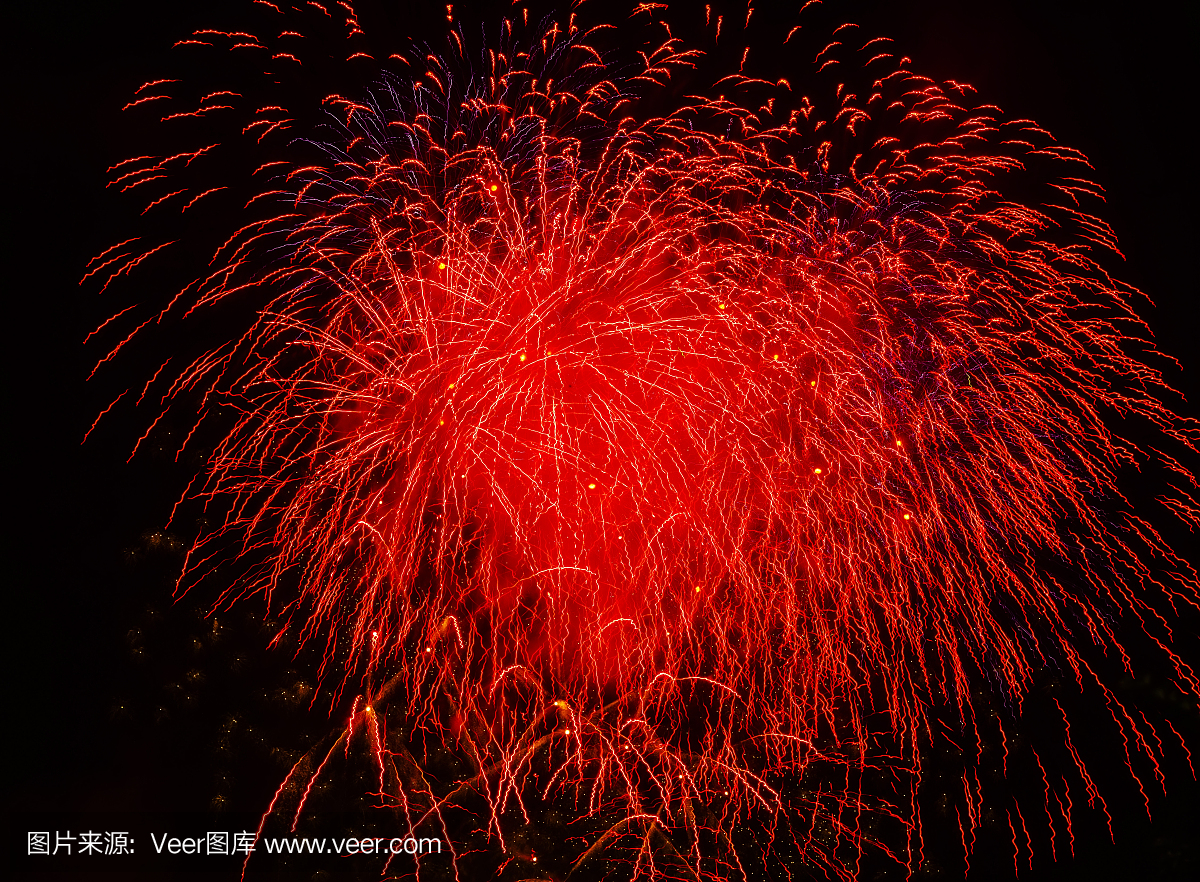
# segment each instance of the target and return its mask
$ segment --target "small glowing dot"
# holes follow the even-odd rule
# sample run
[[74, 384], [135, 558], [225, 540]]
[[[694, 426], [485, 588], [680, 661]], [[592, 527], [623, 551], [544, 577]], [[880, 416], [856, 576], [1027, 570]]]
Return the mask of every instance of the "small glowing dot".
[[911, 516], [911, 515], [907, 513], [903, 515], [903, 519], [906, 520], [910, 520]]
[[444, 426], [445, 422], [444, 420], [439, 420], [439, 424], [440, 426]]
[[897, 447], [901, 447], [903, 444], [902, 440], [898, 440], [895, 442]]
[[596, 484], [594, 483], [589, 483], [588, 485], [588, 489], [594, 489], [596, 488]]
[[726, 309], [726, 304], [722, 303], [718, 305], [718, 309], [722, 310]]
[[817, 384], [818, 383], [814, 380], [812, 381], [810, 381], [810, 386], [815, 387]]
[[445, 270], [447, 265], [443, 262], [439, 262], [438, 267], [439, 270]]
[[814, 474], [818, 474], [818, 475], [822, 473], [822, 469], [820, 468], [815, 468], [814, 470]]
[[571, 734], [571, 730], [569, 729], [565, 729], [563, 733], [567, 735]]
[[427, 652], [425, 653], [431, 652], [431, 647], [426, 647], [424, 651]]
[[522, 362], [526, 361], [527, 357], [528, 356], [524, 353], [523, 353], [519, 356], [519, 360]]
[[702, 586], [700, 585], [696, 585], [694, 590], [697, 592], [701, 592], [702, 590]]
[[454, 383], [450, 383], [448, 387], [449, 389], [453, 389], [455, 388], [455, 384]]
[[779, 360], [780, 355], [777, 353], [773, 355], [773, 359], [775, 360]]
[[498, 189], [498, 185], [494, 184], [492, 184], [489, 188], [491, 192], [496, 192]]
[[373, 713], [373, 709], [372, 706], [366, 706], [365, 711], [369, 713]]

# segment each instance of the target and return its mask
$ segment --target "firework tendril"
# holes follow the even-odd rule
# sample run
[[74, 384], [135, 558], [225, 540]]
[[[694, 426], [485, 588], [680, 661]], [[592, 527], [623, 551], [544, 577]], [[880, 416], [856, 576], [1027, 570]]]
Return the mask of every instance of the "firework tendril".
[[[781, 44], [799, 74], [776, 82], [755, 78], [752, 58], [721, 72], [717, 47], [740, 36], [711, 11], [703, 24], [707, 48], [676, 38], [652, 6], [613, 26], [515, 11], [475, 39], [451, 15], [445, 49], [406, 44], [384, 59], [348, 4], [258, 5], [259, 31], [199, 31], [179, 44], [234, 84], [209, 91], [176, 79], [147, 83], [128, 105], [194, 145], [115, 166], [112, 186], [141, 195], [149, 218], [205, 215], [221, 233], [207, 270], [164, 306], [122, 312], [100, 333], [117, 351], [148, 323], [222, 315], [227, 341], [152, 377], [141, 399], [185, 403], [223, 427], [191, 494], [221, 516], [187, 556], [184, 586], [238, 557], [246, 564], [219, 602], [261, 593], [301, 639], [327, 642], [325, 675], [362, 693], [338, 746], [365, 732], [378, 763], [380, 797], [404, 808], [411, 830], [436, 821], [464, 788], [485, 795], [488, 836], [504, 844], [506, 817], [561, 792], [606, 829], [578, 859], [632, 834], [634, 873], [724, 878], [743, 864], [732, 826], [763, 814], [801, 817], [793, 837], [814, 862], [852, 876], [838, 849], [877, 846], [911, 867], [919, 862], [920, 820], [914, 796], [936, 707], [967, 742], [962, 842], [969, 855], [982, 797], [969, 755], [1004, 726], [977, 713], [979, 690], [1016, 709], [1047, 665], [1106, 698], [1134, 770], [1187, 747], [1120, 704], [1095, 665], [1096, 652], [1134, 670], [1119, 630], [1130, 623], [1166, 657], [1178, 688], [1195, 700], [1200, 680], [1172, 645], [1171, 617], [1197, 605], [1197, 577], [1122, 495], [1117, 477], [1132, 464], [1160, 463], [1175, 480], [1162, 511], [1197, 526], [1194, 478], [1167, 450], [1195, 453], [1197, 426], [1173, 414], [1130, 290], [1096, 262], [1116, 249], [1111, 229], [1085, 207], [1099, 195], [1085, 158], [1027, 120], [1007, 120], [966, 86], [918, 77], [887, 41], [847, 25], [812, 46], [794, 29]], [[474, 772], [442, 796], [400, 768], [428, 742], [457, 745]], [[142, 238], [109, 249], [89, 270], [105, 287], [180, 245]], [[298, 816], [331, 748], [325, 744], [293, 770], [278, 794]], [[1051, 829], [1071, 822], [1067, 779], [1045, 789]], [[323, 64], [352, 72], [368, 87], [342, 95], [321, 90]], [[842, 786], [787, 794], [781, 782], [842, 769]], [[864, 831], [863, 807], [900, 825], [892, 843]], [[853, 777], [883, 768], [893, 791], [867, 799]], [[1154, 426], [1162, 452], [1116, 434], [1117, 423]], [[404, 749], [379, 724], [385, 705], [404, 721]]]

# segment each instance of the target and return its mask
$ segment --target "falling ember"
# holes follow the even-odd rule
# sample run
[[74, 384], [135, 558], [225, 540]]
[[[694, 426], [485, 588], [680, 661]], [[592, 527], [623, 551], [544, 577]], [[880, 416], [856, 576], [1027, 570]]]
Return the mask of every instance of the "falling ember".
[[[264, 593], [306, 639], [325, 640], [339, 679], [361, 692], [386, 791], [379, 723], [390, 700], [420, 730], [460, 742], [481, 726], [496, 823], [521, 792], [535, 749], [557, 756], [556, 786], [581, 788], [585, 813], [622, 799], [628, 818], [653, 818], [665, 831], [699, 827], [688, 801], [730, 798], [718, 830], [757, 810], [833, 817], [838, 839], [865, 849], [853, 793], [788, 803], [772, 776], [885, 764], [916, 782], [935, 706], [956, 708], [958, 734], [981, 744], [973, 697], [981, 687], [1019, 707], [1038, 670], [1050, 663], [1101, 689], [1087, 646], [1123, 651], [1109, 618], [1131, 614], [1164, 650], [1171, 642], [1168, 618], [1141, 613], [1198, 601], [1195, 578], [1148, 525], [1114, 503], [1121, 464], [1158, 454], [1131, 449], [1109, 426], [1112, 414], [1145, 421], [1191, 454], [1196, 432], [1159, 402], [1169, 389], [1135, 357], [1127, 294], [1082, 246], [1113, 244], [1107, 226], [1075, 207], [1096, 190], [1079, 176], [1087, 162], [1028, 121], [1007, 121], [960, 84], [938, 84], [879, 59], [880, 40], [849, 30], [819, 53], [812, 75], [773, 83], [725, 70], [701, 88], [709, 57], [650, 20], [626, 27], [641, 51], [622, 55], [603, 26], [570, 20], [536, 28], [517, 13], [473, 51], [455, 22], [445, 56], [412, 49], [360, 94], [317, 96], [324, 121], [306, 129], [309, 107], [282, 85], [306, 59], [291, 36], [314, 12], [269, 5], [260, 35], [203, 31], [181, 48], [216, 53], [253, 45], [267, 58], [258, 88], [222, 91], [220, 111], [239, 116], [229, 140], [166, 157], [142, 157], [114, 168], [114, 181], [163, 214], [220, 198], [203, 184], [206, 154], [239, 156], [248, 170], [246, 209], [212, 210], [226, 231], [206, 273], [163, 310], [174, 319], [257, 297], [253, 318], [178, 375], [163, 400], [202, 397], [201, 420], [228, 404], [239, 414], [210, 457], [200, 496], [229, 502], [226, 520], [190, 552], [185, 580], [201, 577], [230, 538], [268, 556], [227, 595]], [[106, 289], [159, 247], [124, 242], [94, 262]], [[217, 111], [210, 97], [185, 107], [166, 81], [143, 88], [165, 120]], [[1030, 208], [1006, 196], [1006, 186], [1040, 175], [1070, 206]], [[1128, 744], [1151, 760], [1170, 749], [1121, 712], [1113, 720]], [[344, 20], [348, 65], [370, 63], [356, 18], [344, 2], [326, 10]], [[1198, 694], [1196, 673], [1167, 649], [1179, 688]], [[919, 817], [911, 809], [896, 860], [910, 863]], [[123, 341], [149, 318], [132, 313], [104, 331]], [[1191, 483], [1167, 504], [1196, 524]], [[832, 867], [836, 848], [809, 834], [808, 854]], [[682, 859], [703, 876], [698, 835]], [[690, 98], [678, 103], [672, 77], [687, 76]], [[1148, 560], [1169, 575], [1146, 579]]]

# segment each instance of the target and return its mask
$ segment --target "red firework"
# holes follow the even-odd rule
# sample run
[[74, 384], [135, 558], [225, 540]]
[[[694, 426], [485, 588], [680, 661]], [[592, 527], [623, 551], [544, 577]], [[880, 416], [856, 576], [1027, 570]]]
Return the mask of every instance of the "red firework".
[[[172, 80], [146, 84], [132, 103], [168, 121], [236, 117], [238, 136], [116, 166], [114, 183], [144, 193], [153, 212], [187, 211], [228, 187], [190, 184], [182, 169], [228, 153], [251, 172], [244, 218], [230, 225], [207, 273], [159, 315], [257, 298], [253, 322], [180, 372], [164, 396], [237, 413], [209, 461], [200, 497], [224, 501], [225, 521], [190, 552], [186, 577], [227, 556], [230, 537], [264, 561], [225, 595], [263, 593], [364, 692], [349, 725], [371, 731], [384, 793], [388, 752], [374, 709], [390, 699], [415, 733], [467, 745], [502, 839], [504, 812], [523, 806], [538, 751], [552, 751], [550, 788], [577, 789], [585, 811], [674, 828], [721, 830], [756, 810], [825, 813], [837, 839], [864, 847], [856, 797], [788, 801], [772, 777], [821, 765], [887, 766], [916, 780], [932, 707], [950, 706], [980, 747], [972, 694], [983, 683], [1017, 705], [1048, 662], [1112, 696], [1080, 647], [1082, 639], [1124, 654], [1112, 618], [1131, 615], [1170, 658], [1178, 684], [1196, 697], [1200, 681], [1170, 648], [1169, 622], [1151, 611], [1196, 602], [1197, 582], [1147, 523], [1114, 503], [1121, 464], [1152, 457], [1113, 434], [1112, 415], [1145, 420], [1193, 451], [1196, 433], [1159, 402], [1166, 387], [1131, 351], [1138, 325], [1125, 289], [1093, 262], [1090, 248], [1113, 246], [1109, 227], [1077, 206], [1093, 194], [1085, 160], [1028, 121], [1006, 121], [964, 86], [917, 77], [870, 35], [838, 28], [806, 83], [753, 79], [746, 66], [701, 88], [707, 58], [652, 22], [621, 32], [645, 41], [636, 55], [610, 48], [606, 28], [568, 19], [532, 27], [519, 13], [473, 55], [454, 25], [447, 55], [411, 50], [356, 96], [319, 95], [330, 116], [311, 131], [287, 87], [304, 67], [305, 12], [269, 5], [260, 32], [198, 31], [184, 47], [262, 58], [261, 83], [184, 97]], [[137, 241], [104, 253], [92, 272], [115, 279], [156, 253]], [[350, 65], [372, 64], [350, 5], [322, 8], [336, 17]], [[1036, 208], [1007, 196], [1007, 186], [1039, 175], [1070, 204]], [[1113, 717], [1128, 745], [1155, 762], [1166, 748], [1117, 704]], [[319, 758], [289, 777], [298, 814], [320, 768]], [[882, 801], [872, 806], [910, 825], [900, 860], [914, 864], [912, 813]], [[729, 797], [722, 821], [698, 823], [689, 805]], [[699, 833], [679, 853], [694, 873], [708, 876]], [[810, 833], [805, 850], [836, 869], [835, 848]], [[407, 792], [399, 778], [392, 794], [436, 816], [436, 800]], [[1193, 483], [1168, 504], [1194, 524]], [[698, 96], [677, 100], [680, 76]]]

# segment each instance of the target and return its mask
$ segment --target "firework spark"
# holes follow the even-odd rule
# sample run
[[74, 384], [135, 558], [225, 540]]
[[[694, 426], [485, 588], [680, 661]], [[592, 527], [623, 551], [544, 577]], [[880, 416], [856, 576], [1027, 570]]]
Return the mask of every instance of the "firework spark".
[[[918, 77], [875, 36], [840, 27], [794, 81], [755, 79], [748, 65], [710, 77], [711, 57], [641, 11], [613, 37], [608, 26], [516, 14], [475, 45], [452, 18], [445, 52], [416, 47], [377, 62], [349, 3], [289, 9], [264, 2], [259, 31], [197, 31], [180, 50], [256, 59], [247, 84], [206, 90], [163, 79], [142, 87], [128, 109], [223, 133], [171, 154], [139, 157], [114, 168], [114, 186], [141, 194], [152, 217], [210, 209], [225, 229], [206, 274], [175, 297], [156, 319], [249, 308], [253, 319], [184, 369], [154, 375], [163, 401], [200, 401], [200, 417], [226, 421], [195, 496], [220, 504], [224, 520], [191, 550], [184, 578], [200, 577], [234, 548], [254, 564], [221, 600], [262, 592], [304, 638], [326, 640], [335, 679], [361, 683], [365, 698], [332, 750], [369, 730], [382, 794], [402, 800], [412, 826], [440, 811], [432, 792], [404, 784], [375, 708], [399, 706], [413, 745], [428, 739], [460, 745], [491, 808], [490, 832], [503, 841], [506, 813], [527, 813], [528, 790], [576, 792], [582, 810], [645, 832], [635, 866], [654, 870], [651, 828], [686, 831], [676, 855], [696, 875], [710, 875], [702, 831], [724, 833], [753, 812], [799, 812], [812, 820], [803, 852], [835, 870], [840, 842], [860, 852], [870, 841], [848, 773], [841, 792], [785, 797], [778, 778], [819, 768], [887, 768], [902, 783], [867, 807], [905, 828], [894, 856], [911, 866], [920, 858], [914, 792], [935, 707], [953, 708], [954, 730], [980, 748], [979, 687], [1017, 706], [1048, 663], [1108, 697], [1128, 752], [1156, 765], [1167, 746], [1114, 699], [1084, 645], [1125, 656], [1115, 619], [1132, 617], [1169, 658], [1178, 685], [1194, 698], [1200, 682], [1171, 646], [1167, 609], [1196, 604], [1197, 581], [1147, 522], [1122, 505], [1116, 477], [1125, 464], [1158, 459], [1185, 479], [1168, 506], [1197, 524], [1186, 467], [1120, 439], [1113, 418], [1151, 422], [1168, 442], [1193, 452], [1197, 431], [1159, 402], [1169, 391], [1138, 354], [1147, 348], [1131, 297], [1092, 257], [1115, 246], [1110, 228], [1083, 208], [1096, 194], [1085, 159], [1028, 121], [1007, 121], [965, 86]], [[303, 101], [309, 70], [323, 63], [302, 35], [319, 31], [353, 71], [371, 67], [370, 88]], [[159, 252], [139, 239], [100, 255], [90, 273], [110, 284]], [[296, 819], [329, 754], [318, 751], [288, 777]], [[963, 845], [969, 853], [982, 796], [964, 772]], [[114, 317], [115, 352], [156, 316], [135, 310]], [[727, 21], [708, 15], [707, 40], [736, 40]], [[1033, 185], [1059, 197], [1016, 200], [1009, 191]], [[1092, 792], [1064, 715], [1064, 738]], [[806, 35], [790, 32], [789, 51], [808, 52]], [[702, 822], [694, 804], [726, 806]], [[833, 833], [813, 835], [820, 814]]]

